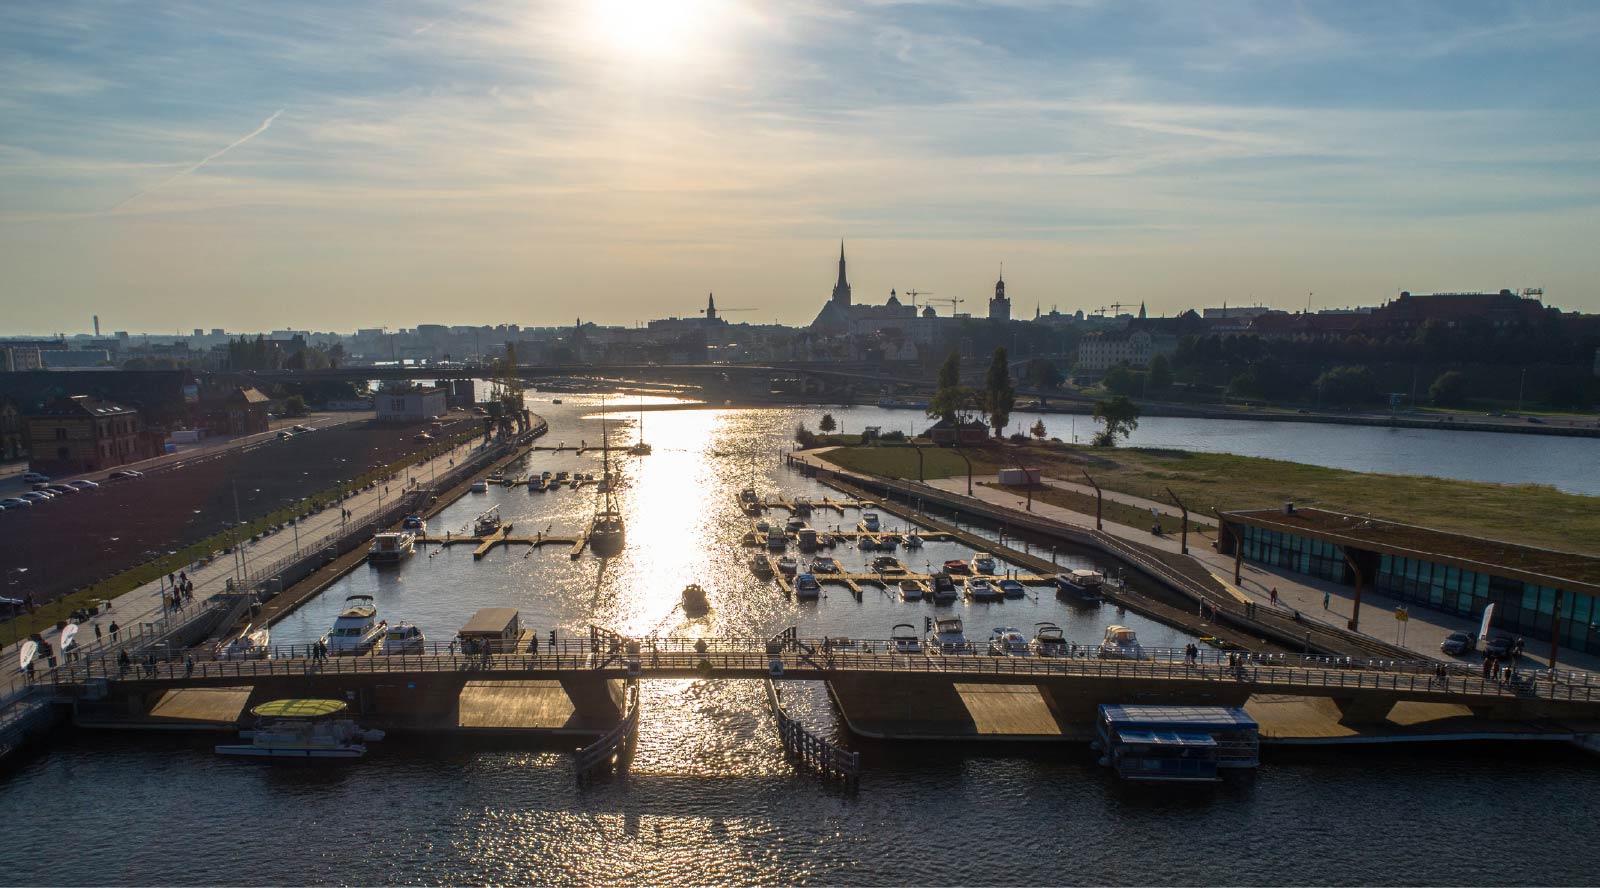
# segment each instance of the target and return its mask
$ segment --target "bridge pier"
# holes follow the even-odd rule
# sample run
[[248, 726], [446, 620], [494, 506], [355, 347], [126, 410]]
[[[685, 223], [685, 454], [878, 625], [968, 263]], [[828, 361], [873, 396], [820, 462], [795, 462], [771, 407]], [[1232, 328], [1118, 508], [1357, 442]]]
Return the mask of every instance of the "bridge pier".
[[1359, 697], [1335, 697], [1331, 699], [1340, 713], [1339, 723], [1347, 725], [1372, 724], [1386, 722], [1397, 701], [1391, 697], [1370, 694]]

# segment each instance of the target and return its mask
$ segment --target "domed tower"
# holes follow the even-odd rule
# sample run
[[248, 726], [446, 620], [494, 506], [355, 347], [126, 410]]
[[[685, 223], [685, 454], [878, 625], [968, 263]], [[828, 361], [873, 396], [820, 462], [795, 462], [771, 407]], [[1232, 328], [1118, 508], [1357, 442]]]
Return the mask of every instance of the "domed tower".
[[1006, 297], [1003, 270], [995, 286], [995, 295], [989, 302], [988, 316], [990, 320], [1009, 321], [1011, 316], [1011, 307], [1010, 300]]

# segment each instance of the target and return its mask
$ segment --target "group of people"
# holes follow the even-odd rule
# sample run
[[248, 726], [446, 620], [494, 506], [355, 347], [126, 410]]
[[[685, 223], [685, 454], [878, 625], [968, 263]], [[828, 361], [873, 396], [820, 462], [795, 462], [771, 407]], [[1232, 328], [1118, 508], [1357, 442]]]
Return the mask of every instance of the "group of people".
[[1523, 652], [1524, 642], [1522, 638], [1517, 638], [1504, 658], [1493, 654], [1485, 656], [1482, 666], [1482, 674], [1484, 679], [1492, 679], [1510, 681], [1515, 682], [1518, 677], [1518, 663]]
[[176, 575], [169, 573], [167, 577], [168, 588], [163, 591], [163, 599], [164, 607], [175, 611], [180, 609], [186, 604], [193, 601], [194, 593], [194, 585], [192, 580], [187, 577], [186, 572], [180, 570]]

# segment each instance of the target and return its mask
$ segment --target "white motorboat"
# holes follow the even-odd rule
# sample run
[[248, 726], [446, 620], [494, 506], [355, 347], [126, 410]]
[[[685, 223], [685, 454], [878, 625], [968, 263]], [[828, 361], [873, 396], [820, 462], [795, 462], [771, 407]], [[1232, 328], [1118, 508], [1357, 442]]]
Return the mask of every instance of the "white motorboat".
[[1069, 572], [1055, 575], [1054, 579], [1058, 592], [1084, 602], [1096, 602], [1101, 600], [1104, 583], [1104, 576], [1096, 571], [1085, 569], [1076, 569]]
[[256, 706], [251, 710], [258, 720], [254, 731], [241, 733], [241, 739], [250, 739], [249, 743], [215, 745], [215, 752], [222, 755], [265, 758], [308, 759], [356, 759], [367, 753], [366, 741], [382, 740], [383, 732], [363, 730], [344, 714], [347, 707], [343, 701], [322, 699], [289, 699], [272, 701]]
[[797, 600], [815, 600], [820, 597], [821, 589], [820, 583], [813, 575], [809, 574], [801, 574], [796, 578], [794, 588]]
[[1143, 651], [1133, 629], [1119, 625], [1111, 625], [1106, 628], [1103, 640], [1099, 649], [1099, 657], [1105, 659], [1114, 659], [1137, 660], [1143, 659]]
[[377, 620], [374, 598], [370, 595], [351, 595], [346, 597], [346, 606], [336, 619], [332, 629], [322, 639], [330, 655], [343, 655], [363, 653], [376, 643], [386, 628], [386, 624]]
[[1030, 646], [1037, 657], [1066, 657], [1069, 649], [1062, 630], [1053, 623], [1038, 623]]
[[986, 602], [1000, 600], [1002, 595], [998, 588], [987, 578], [982, 576], [974, 576], [968, 578], [966, 582], [966, 595], [971, 601]]
[[498, 505], [478, 515], [473, 524], [473, 535], [481, 537], [491, 535], [499, 531], [502, 525], [501, 519], [498, 513]]
[[862, 519], [862, 525], [865, 531], [872, 533], [878, 533], [880, 530], [880, 522], [879, 515], [874, 512], [864, 512]]
[[920, 581], [909, 579], [904, 579], [899, 582], [899, 588], [902, 600], [909, 602], [913, 602], [922, 600], [924, 596], [924, 591]]
[[385, 532], [376, 534], [369, 548], [368, 563], [390, 563], [397, 562], [413, 554], [415, 546], [415, 535], [412, 531], [403, 530], [398, 532]]
[[752, 487], [747, 487], [741, 491], [738, 498], [741, 509], [748, 513], [754, 514], [760, 512], [762, 507], [760, 497], [756, 490]]
[[1012, 627], [997, 627], [992, 632], [989, 645], [989, 654], [996, 656], [1007, 656], [1020, 657], [1031, 656], [1032, 652], [1027, 637], [1020, 631]]
[[930, 653], [958, 654], [971, 652], [971, 647], [965, 636], [961, 618], [953, 616], [934, 617], [934, 631], [928, 634], [926, 641]]
[[990, 553], [984, 552], [974, 552], [970, 560], [971, 567], [974, 573], [992, 574], [996, 572], [996, 563], [994, 558]]
[[929, 596], [936, 604], [946, 604], [954, 602], [960, 594], [954, 580], [949, 574], [940, 573], [932, 576], [931, 588]]
[[402, 622], [385, 630], [380, 650], [383, 655], [420, 654], [426, 652], [426, 639], [420, 628], [408, 623]]
[[270, 629], [265, 626], [257, 628], [248, 626], [236, 637], [219, 645], [215, 655], [217, 659], [225, 660], [244, 659], [261, 659], [270, 656]]
[[469, 490], [473, 493], [487, 493], [488, 485], [486, 481], [482, 479], [473, 480]]
[[897, 624], [892, 629], [890, 638], [892, 652], [900, 654], [917, 654], [922, 652], [922, 645], [912, 624]]

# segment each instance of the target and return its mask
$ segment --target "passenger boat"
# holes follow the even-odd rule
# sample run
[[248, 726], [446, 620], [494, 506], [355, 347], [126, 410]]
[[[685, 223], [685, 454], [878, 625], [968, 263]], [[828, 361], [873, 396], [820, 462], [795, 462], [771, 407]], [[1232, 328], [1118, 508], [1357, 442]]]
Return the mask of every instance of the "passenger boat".
[[918, 654], [922, 652], [922, 646], [914, 626], [908, 623], [904, 623], [893, 626], [890, 636], [891, 649], [894, 653], [903, 654]]
[[336, 656], [363, 653], [376, 643], [386, 628], [386, 624], [377, 620], [374, 599], [372, 595], [351, 595], [346, 597], [346, 605], [336, 619], [332, 629], [320, 639], [326, 646], [328, 653]]
[[687, 615], [694, 616], [702, 615], [708, 612], [710, 607], [707, 595], [703, 588], [697, 584], [689, 584], [684, 589], [681, 597], [683, 610]]
[[1018, 580], [1008, 578], [1001, 580], [996, 584], [1004, 597], [1010, 599], [1024, 598], [1026, 594], [1026, 588]]
[[473, 529], [473, 535], [479, 537], [492, 535], [500, 530], [502, 523], [496, 506], [478, 515], [474, 522]]
[[1077, 569], [1066, 573], [1057, 574], [1054, 578], [1058, 593], [1086, 602], [1097, 602], [1101, 600], [1104, 581], [1103, 575], [1096, 571], [1084, 569]]
[[878, 407], [885, 409], [905, 409], [926, 410], [930, 403], [925, 400], [892, 398], [887, 397], [878, 399]]
[[920, 548], [923, 544], [923, 540], [921, 536], [914, 531], [903, 536], [903, 543], [908, 548]]
[[370, 563], [390, 563], [397, 562], [413, 554], [415, 545], [415, 533], [403, 530], [398, 532], [385, 532], [376, 534], [369, 548], [368, 559]]
[[836, 560], [830, 556], [818, 556], [811, 561], [811, 572], [815, 574], [835, 574], [841, 572], [840, 566]]
[[1068, 645], [1064, 637], [1063, 631], [1053, 623], [1038, 623], [1030, 646], [1037, 657], [1065, 657], [1068, 653]]
[[996, 656], [1005, 656], [1022, 657], [1031, 656], [1032, 652], [1030, 648], [1028, 639], [1017, 629], [1010, 627], [997, 627], [992, 632], [989, 644], [989, 654]]
[[799, 548], [803, 551], [813, 551], [819, 547], [819, 536], [818, 531], [813, 528], [803, 527], [797, 531], [797, 537]]
[[1137, 660], [1143, 659], [1143, 651], [1133, 629], [1119, 625], [1111, 625], [1106, 628], [1103, 640], [1099, 648], [1099, 657], [1103, 659], [1114, 659]]
[[995, 601], [1001, 599], [1001, 594], [997, 588], [990, 580], [982, 576], [972, 576], [966, 582], [966, 597], [972, 601], [985, 602]]
[[864, 530], [871, 533], [878, 533], [880, 530], [880, 522], [879, 515], [874, 512], [864, 512], [861, 523]]
[[250, 739], [250, 743], [220, 744], [214, 747], [216, 754], [246, 757], [300, 759], [356, 759], [367, 753], [366, 742], [380, 740], [384, 735], [382, 731], [363, 730], [344, 714], [348, 705], [341, 700], [318, 699], [288, 699], [271, 701], [254, 707], [251, 711], [258, 721], [256, 727], [246, 735], [241, 732], [241, 739]]
[[961, 618], [953, 616], [934, 617], [934, 631], [928, 634], [926, 641], [930, 653], [960, 654], [971, 652], [971, 647], [965, 636]]
[[924, 591], [920, 581], [909, 579], [904, 579], [899, 582], [899, 588], [902, 600], [909, 602], [913, 602], [922, 600], [924, 596]]
[[974, 552], [970, 561], [971, 566], [974, 573], [994, 574], [996, 570], [996, 562], [992, 555], [986, 552]]
[[932, 576], [929, 597], [937, 604], [945, 604], [953, 602], [960, 596], [954, 579], [948, 573], [940, 573]]
[[768, 530], [766, 540], [767, 548], [771, 551], [782, 551], [786, 549], [788, 540], [782, 529], [777, 527], [773, 527]]
[[420, 535], [426, 533], [426, 522], [421, 516], [415, 515], [407, 515], [402, 522], [402, 528], [411, 531], [416, 534]]
[[796, 578], [794, 587], [795, 595], [798, 600], [815, 600], [820, 597], [821, 587], [819, 582], [813, 575], [809, 574], [801, 574]]
[[905, 565], [893, 556], [879, 556], [872, 561], [872, 569], [876, 572], [882, 574], [903, 574], [908, 572]]
[[778, 569], [780, 573], [786, 576], [793, 576], [797, 573], [798, 567], [798, 562], [794, 557], [785, 555], [781, 557], [777, 560]]
[[422, 654], [426, 649], [426, 639], [419, 627], [409, 623], [402, 622], [385, 630], [380, 650], [383, 655]]
[[943, 563], [944, 572], [953, 575], [965, 575], [971, 573], [969, 566], [964, 560], [954, 559]]
[[486, 493], [488, 487], [486, 481], [483, 479], [478, 479], [473, 481], [470, 487], [470, 491], [473, 493]]
[[270, 629], [265, 626], [257, 628], [248, 625], [241, 633], [231, 640], [219, 645], [215, 655], [217, 659], [225, 660], [246, 659], [262, 659], [270, 656]]
[[770, 578], [774, 572], [768, 556], [760, 553], [755, 553], [750, 556], [749, 561], [749, 566], [752, 572], [759, 577], [766, 578]]

